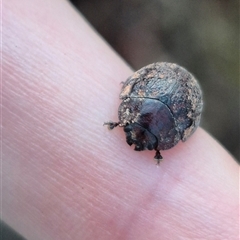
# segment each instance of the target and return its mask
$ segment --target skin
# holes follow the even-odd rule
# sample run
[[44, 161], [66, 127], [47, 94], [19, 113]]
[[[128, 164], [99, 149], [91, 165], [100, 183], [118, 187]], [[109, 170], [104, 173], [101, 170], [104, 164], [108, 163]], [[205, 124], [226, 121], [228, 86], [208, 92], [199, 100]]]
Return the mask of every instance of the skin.
[[153, 161], [154, 151], [135, 152], [126, 144], [123, 129], [119, 128], [109, 131], [102, 124], [110, 119], [117, 121], [117, 109], [120, 102], [118, 98], [122, 82], [133, 72], [128, 65], [116, 54], [67, 1], [55, 0], [3, 0], [3, 23], [2, 120], [3, 124], [2, 139], [2, 220], [28, 239], [40, 240], [61, 239], [81, 240], [90, 239], [139, 239], [216, 239], [233, 240], [238, 239], [238, 176], [239, 170], [236, 161], [207, 133], [200, 128], [186, 143], [179, 143], [175, 148], [162, 152], [164, 159], [158, 168]]

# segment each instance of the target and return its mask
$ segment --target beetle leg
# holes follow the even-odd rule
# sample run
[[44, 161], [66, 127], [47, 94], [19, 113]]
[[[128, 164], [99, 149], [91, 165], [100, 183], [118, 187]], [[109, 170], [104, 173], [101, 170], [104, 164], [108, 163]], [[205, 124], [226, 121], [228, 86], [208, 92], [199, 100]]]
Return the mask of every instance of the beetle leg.
[[106, 122], [102, 125], [107, 125], [109, 130], [111, 130], [118, 126], [120, 123], [121, 122], [116, 122], [108, 121], [110, 122]]
[[162, 157], [159, 150], [156, 150], [156, 155], [155, 153], [154, 159], [156, 159], [157, 163], [157, 165], [159, 165], [161, 160], [164, 158]]

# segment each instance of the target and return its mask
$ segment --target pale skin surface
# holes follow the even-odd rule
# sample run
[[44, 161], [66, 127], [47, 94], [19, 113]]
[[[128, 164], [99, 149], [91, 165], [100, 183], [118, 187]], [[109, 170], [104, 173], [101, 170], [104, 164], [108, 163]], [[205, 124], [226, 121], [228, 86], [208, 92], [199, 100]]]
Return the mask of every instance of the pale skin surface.
[[178, 144], [175, 148], [163, 152], [164, 161], [157, 167], [152, 159], [154, 155], [154, 151], [135, 152], [126, 144], [123, 130], [119, 127], [110, 132], [102, 123], [109, 120], [117, 121], [117, 110], [119, 103], [120, 82], [124, 80], [133, 72], [126, 64], [92, 29], [66, 0], [4, 0], [3, 5], [3, 110], [2, 219], [27, 239], [41, 240], [94, 239], [106, 240], [119, 239], [135, 240], [168, 239], [216, 239], [233, 240], [238, 239], [238, 166], [232, 157], [211, 137], [201, 128], [185, 143]]

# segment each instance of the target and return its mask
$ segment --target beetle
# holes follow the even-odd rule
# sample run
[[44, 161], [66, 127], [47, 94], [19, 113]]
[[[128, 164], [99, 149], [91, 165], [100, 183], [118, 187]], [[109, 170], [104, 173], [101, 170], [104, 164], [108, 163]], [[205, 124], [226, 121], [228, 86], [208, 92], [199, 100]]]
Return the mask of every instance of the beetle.
[[185, 141], [193, 134], [199, 125], [203, 107], [202, 92], [200, 87], [197, 81], [192, 74], [188, 72], [185, 68], [173, 63], [161, 62], [157, 62], [146, 66], [137, 71], [124, 82], [119, 96], [122, 101], [118, 110], [119, 122], [105, 122], [104, 125], [108, 125], [110, 130], [118, 126], [123, 127], [126, 137], [126, 141], [130, 146], [134, 144], [135, 146], [134, 150], [139, 151], [146, 150], [155, 150], [156, 153], [154, 157], [159, 165], [162, 156], [160, 151], [169, 149], [175, 146], [180, 140]]

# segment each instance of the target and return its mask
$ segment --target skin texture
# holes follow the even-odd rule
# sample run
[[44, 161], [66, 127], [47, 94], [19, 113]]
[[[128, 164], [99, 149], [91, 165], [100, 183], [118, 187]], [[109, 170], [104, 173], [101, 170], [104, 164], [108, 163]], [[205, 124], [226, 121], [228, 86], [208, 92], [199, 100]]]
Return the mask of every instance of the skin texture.
[[119, 128], [109, 132], [102, 124], [107, 119], [117, 120], [117, 109], [120, 103], [118, 97], [121, 87], [120, 83], [133, 73], [125, 63], [92, 29], [67, 1], [55, 0], [3, 0], [3, 33], [2, 114], [3, 118], [2, 147], [2, 219], [27, 239], [42, 240], [57, 239], [61, 240], [112, 239], [155, 239], [216, 239], [233, 240], [238, 239], [238, 165], [230, 155], [211, 137], [201, 128], [185, 143], [180, 143], [174, 148], [164, 152], [164, 160], [159, 167], [154, 164], [151, 151], [135, 152], [126, 144], [124, 131]]

